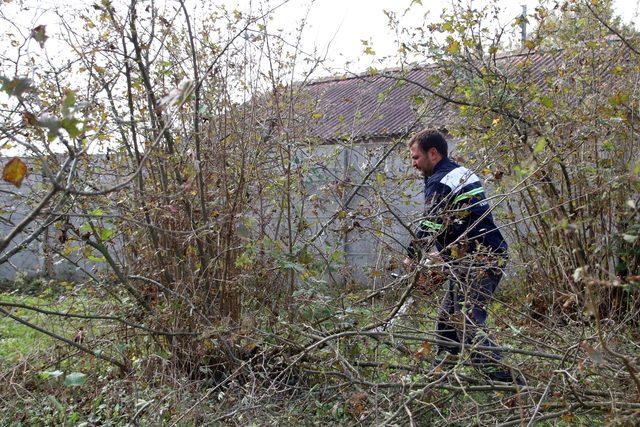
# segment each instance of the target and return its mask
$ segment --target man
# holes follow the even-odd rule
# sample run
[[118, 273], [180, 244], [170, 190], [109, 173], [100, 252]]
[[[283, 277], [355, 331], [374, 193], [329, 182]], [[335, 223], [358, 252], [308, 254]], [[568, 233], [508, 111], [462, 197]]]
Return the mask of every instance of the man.
[[432, 262], [435, 258], [446, 264], [450, 273], [446, 293], [442, 302], [436, 328], [436, 338], [442, 342], [438, 347], [438, 352], [457, 354], [465, 347], [471, 349], [472, 362], [485, 368], [490, 378], [503, 381], [511, 381], [511, 373], [499, 367], [501, 355], [497, 350], [482, 350], [477, 347], [496, 347], [485, 329], [487, 314], [486, 307], [502, 276], [502, 269], [507, 258], [507, 244], [494, 223], [481, 181], [471, 170], [459, 165], [448, 158], [448, 145], [442, 134], [436, 131], [424, 130], [412, 137], [409, 143], [413, 167], [423, 173], [425, 184], [425, 215], [421, 221], [414, 241], [410, 244], [405, 264], [411, 269], [419, 267], [423, 250], [435, 245], [437, 252], [426, 255]]

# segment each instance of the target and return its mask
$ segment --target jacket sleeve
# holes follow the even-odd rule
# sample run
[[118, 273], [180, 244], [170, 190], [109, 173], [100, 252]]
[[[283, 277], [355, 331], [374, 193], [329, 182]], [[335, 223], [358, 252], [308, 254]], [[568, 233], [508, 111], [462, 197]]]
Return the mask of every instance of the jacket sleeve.
[[411, 259], [420, 260], [422, 250], [430, 248], [445, 231], [447, 224], [447, 216], [451, 203], [451, 191], [448, 186], [438, 183], [434, 184], [428, 184], [425, 189], [425, 209], [423, 217], [420, 220], [415, 234], [416, 238], [412, 241], [407, 249], [408, 255]]

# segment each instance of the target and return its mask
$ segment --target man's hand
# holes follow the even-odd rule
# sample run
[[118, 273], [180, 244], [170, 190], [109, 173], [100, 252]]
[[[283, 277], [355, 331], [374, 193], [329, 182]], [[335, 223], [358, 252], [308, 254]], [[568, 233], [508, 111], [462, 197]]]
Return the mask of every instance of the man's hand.
[[436, 290], [446, 281], [446, 275], [442, 266], [443, 260], [438, 252], [432, 252], [425, 256], [424, 260], [424, 264], [420, 264], [408, 257], [403, 261], [406, 270], [409, 274], [418, 268], [421, 270], [417, 273], [419, 276], [416, 285], [416, 290], [425, 296], [432, 294]]

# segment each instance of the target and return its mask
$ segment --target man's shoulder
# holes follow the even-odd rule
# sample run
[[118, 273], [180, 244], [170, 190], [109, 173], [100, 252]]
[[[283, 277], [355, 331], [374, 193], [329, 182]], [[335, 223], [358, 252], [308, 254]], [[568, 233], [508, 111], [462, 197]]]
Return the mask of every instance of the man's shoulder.
[[429, 177], [426, 182], [428, 184], [433, 184], [438, 183], [449, 173], [453, 170], [459, 167], [459, 165], [447, 158], [440, 161], [433, 172]]
[[470, 184], [481, 185], [479, 177], [471, 170], [452, 161], [440, 170], [438, 176], [433, 176], [435, 182], [436, 179], [438, 183], [447, 187], [451, 190], [455, 191]]
[[451, 192], [451, 188], [445, 184], [441, 182], [442, 178], [447, 174], [434, 174], [429, 177], [425, 182], [425, 191], [427, 194], [432, 193], [447, 194]]

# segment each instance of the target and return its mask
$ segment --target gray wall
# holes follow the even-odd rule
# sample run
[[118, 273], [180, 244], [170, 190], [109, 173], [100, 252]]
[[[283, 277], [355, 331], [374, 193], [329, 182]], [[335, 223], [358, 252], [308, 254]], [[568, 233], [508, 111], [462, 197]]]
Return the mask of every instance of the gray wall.
[[[65, 280], [86, 278], [88, 274], [94, 274], [105, 270], [105, 262], [95, 262], [88, 259], [81, 242], [61, 242], [61, 231], [62, 221], [51, 222], [37, 237], [25, 246], [23, 242], [44, 224], [49, 213], [66, 213], [89, 212], [93, 209], [91, 200], [85, 199], [80, 206], [73, 197], [66, 198], [64, 203], [56, 204], [61, 199], [59, 194], [45, 208], [39, 216], [14, 238], [3, 255], [20, 245], [21, 250], [0, 265], [0, 279], [13, 280], [19, 275], [34, 276], [47, 276]], [[38, 204], [51, 187], [41, 173], [40, 161], [33, 158], [23, 158], [30, 170], [20, 189], [4, 181], [0, 182], [0, 234], [3, 238]], [[120, 178], [109, 172], [104, 156], [93, 156], [80, 166], [83, 170], [80, 175], [85, 182], [106, 186]], [[71, 216], [69, 221], [79, 229], [87, 219]], [[49, 158], [50, 168], [55, 171], [60, 164], [55, 164], [58, 159]], [[10, 159], [0, 157], [0, 165], [4, 166]], [[107, 220], [95, 219], [107, 227]], [[63, 253], [66, 257], [55, 254], [54, 248]], [[91, 252], [92, 256], [98, 257], [99, 253]], [[79, 179], [78, 186], [82, 186], [83, 182]]]
[[[303, 217], [308, 226], [304, 233], [306, 238], [313, 235], [337, 212], [343, 211], [345, 216], [334, 221], [312, 247], [316, 252], [329, 257], [336, 250], [343, 252], [340, 270], [327, 275], [327, 280], [344, 284], [363, 284], [374, 287], [389, 281], [391, 271], [400, 267], [410, 235], [402, 223], [412, 228], [414, 222], [422, 212], [423, 196], [423, 181], [419, 173], [412, 169], [406, 143], [402, 141], [358, 191], [349, 205], [345, 205], [346, 199], [394, 142], [386, 140], [373, 140], [357, 144], [300, 146], [297, 152], [300, 163], [304, 163], [306, 172], [302, 177], [305, 194]], [[49, 230], [0, 267], [0, 279], [12, 279], [17, 274], [39, 275], [46, 273], [44, 237], [48, 237], [49, 244], [61, 249], [64, 245], [58, 241], [60, 223], [49, 226]], [[4, 218], [16, 224], [29, 210], [43, 190], [41, 180], [36, 174], [31, 174], [19, 190], [4, 182], [0, 184], [0, 204]], [[49, 262], [49, 270], [56, 278], [79, 279], [86, 276], [86, 271], [97, 273], [104, 271], [106, 264], [87, 260], [82, 251], [72, 251], [68, 253], [71, 262], [53, 254]], [[20, 243], [34, 228], [30, 227], [13, 241], [12, 246]], [[7, 221], [0, 223], [0, 234], [5, 235], [12, 227]], [[81, 217], [72, 220], [78, 228], [84, 221]], [[302, 200], [294, 200], [295, 206], [301, 206]], [[274, 220], [268, 223], [274, 233]], [[449, 150], [455, 154], [455, 144]]]

